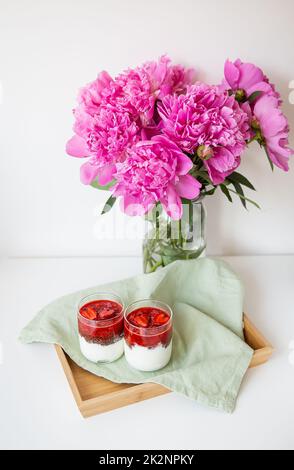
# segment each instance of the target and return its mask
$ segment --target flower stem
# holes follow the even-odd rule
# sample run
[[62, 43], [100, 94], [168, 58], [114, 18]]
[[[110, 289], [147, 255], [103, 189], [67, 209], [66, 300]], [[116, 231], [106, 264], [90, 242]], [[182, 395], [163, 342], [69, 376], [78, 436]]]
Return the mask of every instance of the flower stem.
[[155, 272], [158, 267], [162, 266], [162, 262], [161, 260], [159, 261], [153, 265], [149, 272], [150, 273]]
[[251, 144], [252, 142], [257, 140], [258, 138], [258, 134], [256, 133], [253, 137], [246, 142], [247, 145]]

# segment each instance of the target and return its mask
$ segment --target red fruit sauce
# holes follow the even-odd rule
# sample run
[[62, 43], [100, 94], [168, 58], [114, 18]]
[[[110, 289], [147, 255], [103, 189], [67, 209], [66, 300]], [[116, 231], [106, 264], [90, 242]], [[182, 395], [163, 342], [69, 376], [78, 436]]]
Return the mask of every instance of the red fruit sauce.
[[126, 318], [124, 329], [125, 342], [131, 347], [136, 344], [142, 346], [153, 348], [161, 344], [165, 347], [168, 346], [172, 337], [172, 325], [169, 313], [161, 309], [153, 307], [141, 307], [129, 313]]
[[79, 311], [80, 315], [78, 317], [78, 324], [79, 334], [84, 337], [86, 341], [98, 343], [104, 345], [112, 344], [123, 337], [123, 312], [122, 305], [116, 302], [109, 300], [94, 300], [82, 306]]

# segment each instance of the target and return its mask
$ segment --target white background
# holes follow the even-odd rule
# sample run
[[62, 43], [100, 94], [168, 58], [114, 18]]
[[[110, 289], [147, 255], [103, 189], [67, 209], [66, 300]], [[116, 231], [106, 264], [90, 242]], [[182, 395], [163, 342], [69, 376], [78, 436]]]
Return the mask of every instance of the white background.
[[[52, 0], [48, 1], [26, 0], [1, 0], [0, 35], [0, 78], [3, 92], [0, 123], [1, 141], [0, 195], [1, 221], [0, 241], [1, 253], [16, 256], [50, 256], [132, 254], [140, 254], [140, 241], [121, 240], [101, 243], [95, 235], [94, 226], [98, 219], [99, 205], [107, 199], [107, 194], [82, 185], [79, 181], [79, 161], [65, 155], [65, 141], [70, 137], [73, 120], [71, 112], [77, 91], [80, 86], [94, 79], [100, 70], [105, 69], [114, 75], [126, 68], [167, 53], [176, 61], [199, 69], [199, 77], [211, 83], [219, 82], [222, 77], [225, 58], [239, 58], [258, 64], [276, 84], [284, 99], [284, 109], [294, 130], [294, 106], [289, 103], [289, 82], [294, 79], [293, 19], [294, 15], [294, 4], [292, 0], [248, 0], [244, 1], [228, 0], [126, 0]], [[294, 174], [277, 170], [272, 175], [264, 155], [255, 145], [243, 158], [242, 170], [259, 190], [253, 195], [262, 207], [261, 212], [252, 207], [247, 214], [237, 200], [232, 206], [220, 195], [207, 201], [208, 215], [208, 253], [213, 254], [261, 254], [294, 253], [293, 216]]]

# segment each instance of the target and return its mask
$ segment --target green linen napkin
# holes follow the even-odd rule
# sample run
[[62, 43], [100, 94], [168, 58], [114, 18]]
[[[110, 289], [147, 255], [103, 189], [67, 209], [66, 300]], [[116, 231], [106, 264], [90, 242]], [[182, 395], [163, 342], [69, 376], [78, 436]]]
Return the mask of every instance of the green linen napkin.
[[[203, 258], [197, 260], [177, 261], [152, 274], [143, 274], [123, 280], [86, 289], [60, 298], [43, 308], [37, 315], [21, 332], [20, 340], [25, 343], [39, 342], [56, 343], [62, 346], [68, 355], [81, 367], [97, 375], [118, 383], [137, 383], [150, 382], [157, 383], [199, 402], [229, 412], [234, 410], [236, 399], [242, 379], [249, 365], [253, 351], [244, 341], [242, 312], [243, 308], [243, 289], [240, 281], [227, 264], [222, 261], [209, 258]], [[112, 363], [91, 363], [80, 352], [77, 330], [77, 306], [80, 298], [100, 290], [117, 292], [126, 304], [136, 300], [147, 298], [157, 299], [166, 302], [172, 307], [174, 314], [174, 330], [172, 359], [166, 367], [156, 372], [142, 372], [132, 369], [123, 357]]]

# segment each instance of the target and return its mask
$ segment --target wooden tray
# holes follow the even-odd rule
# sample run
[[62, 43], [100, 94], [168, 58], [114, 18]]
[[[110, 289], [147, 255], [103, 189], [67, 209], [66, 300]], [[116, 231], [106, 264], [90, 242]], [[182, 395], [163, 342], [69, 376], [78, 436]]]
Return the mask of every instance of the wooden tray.
[[[97, 376], [79, 367], [63, 350], [59, 345], [54, 345], [79, 409], [83, 417], [88, 417], [108, 411], [170, 392], [171, 391], [160, 385], [150, 383], [142, 384], [118, 384]], [[244, 315], [244, 333], [246, 342], [255, 350], [249, 367], [255, 367], [267, 361], [273, 352], [273, 347], [255, 327], [246, 315]]]

